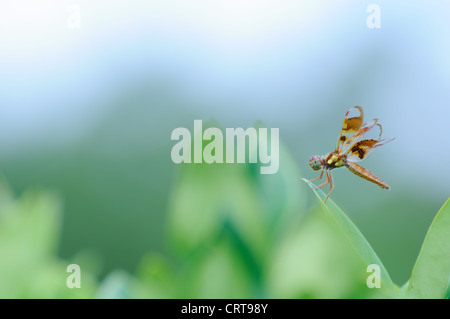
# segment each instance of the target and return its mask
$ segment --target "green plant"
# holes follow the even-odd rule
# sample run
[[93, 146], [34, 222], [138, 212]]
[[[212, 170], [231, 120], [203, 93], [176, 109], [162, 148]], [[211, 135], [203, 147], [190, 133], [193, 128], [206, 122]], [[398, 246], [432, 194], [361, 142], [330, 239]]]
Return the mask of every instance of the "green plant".
[[[382, 285], [388, 290], [388, 294], [393, 297], [408, 298], [448, 298], [450, 286], [450, 243], [449, 239], [450, 229], [450, 199], [447, 200], [437, 214], [429, 229], [416, 262], [410, 279], [401, 289], [393, 283], [387, 271], [373, 249], [358, 229], [341, 209], [336, 205], [332, 199], [328, 199], [327, 203], [322, 206], [337, 222], [352, 244], [355, 249], [367, 265], [371, 264], [375, 264], [379, 265], [381, 269]], [[312, 189], [321, 202], [326, 196], [323, 191], [319, 189]], [[304, 179], [311, 187], [315, 185]]]
[[57, 196], [48, 192], [33, 190], [26, 191], [20, 198], [15, 198], [4, 181], [0, 179], [0, 298], [90, 298], [95, 296], [96, 283], [92, 276], [82, 265], [82, 289], [69, 289], [65, 283], [70, 274], [66, 272], [67, 267], [71, 262], [64, 261], [56, 257], [61, 219], [61, 202]]
[[[144, 258], [134, 279], [126, 279], [132, 296], [159, 298], [321, 298], [389, 298], [444, 297], [443, 276], [446, 286], [449, 272], [449, 245], [443, 238], [449, 229], [447, 224], [449, 205], [444, 205], [429, 232], [413, 275], [412, 288], [396, 286], [380, 259], [359, 230], [342, 210], [330, 198], [325, 206], [321, 201], [324, 197], [322, 190], [314, 190], [320, 203], [309, 210], [305, 204], [306, 188], [301, 188], [300, 174], [294, 161], [285, 149], [281, 148], [280, 158], [284, 161], [279, 173], [272, 176], [260, 176], [258, 164], [229, 165], [225, 164], [208, 164], [182, 165], [170, 198], [166, 233], [171, 255], [151, 254]], [[366, 282], [368, 276], [367, 265], [379, 264], [381, 272], [381, 289], [370, 289]], [[437, 258], [434, 251], [438, 246], [445, 257]], [[439, 275], [434, 279], [429, 282], [429, 276]], [[439, 268], [438, 273], [427, 272]], [[440, 260], [433, 260], [430, 254]]]
[[[319, 200], [311, 207], [307, 206], [307, 195], [311, 195], [309, 187], [301, 182], [301, 174], [295, 161], [281, 144], [280, 154], [283, 164], [277, 174], [261, 176], [259, 164], [204, 164], [182, 165], [174, 181], [167, 210], [167, 220], [165, 229], [167, 252], [153, 252], [143, 257], [134, 275], [120, 270], [109, 273], [98, 287], [87, 266], [81, 261], [66, 262], [57, 256], [62, 208], [59, 196], [39, 190], [28, 190], [16, 199], [4, 182], [0, 182], [0, 297], [9, 298], [284, 298], [450, 298], [450, 243], [447, 238], [450, 231], [450, 207], [449, 200], [443, 205], [429, 229], [409, 282], [400, 288], [393, 282], [387, 270], [362, 233], [338, 205], [330, 198], [324, 206], [321, 201], [325, 195], [321, 190], [313, 190]], [[83, 271], [82, 289], [68, 289], [66, 285], [66, 266], [71, 262], [79, 263]], [[367, 265], [380, 265], [381, 289], [370, 289], [366, 283], [368, 276]]]
[[[305, 206], [306, 187], [302, 189], [299, 182], [300, 177], [294, 161], [282, 147], [280, 157], [284, 159], [279, 174], [261, 177], [258, 164], [229, 165], [225, 164], [211, 164], [183, 165], [174, 186], [169, 204], [167, 238], [172, 255], [151, 254], [143, 259], [135, 278], [128, 278], [124, 286], [128, 287], [132, 296], [159, 298], [345, 298], [443, 298], [447, 287], [450, 263], [450, 244], [445, 239], [450, 230], [450, 204], [446, 203], [440, 211], [430, 229], [415, 267], [410, 283], [400, 288], [393, 282], [387, 270], [369, 243], [347, 215], [329, 198], [325, 206], [321, 202], [325, 195], [321, 190], [314, 190], [319, 200], [317, 205], [310, 209]], [[367, 281], [369, 275], [367, 266], [375, 264], [380, 267], [381, 289], [368, 288]]]

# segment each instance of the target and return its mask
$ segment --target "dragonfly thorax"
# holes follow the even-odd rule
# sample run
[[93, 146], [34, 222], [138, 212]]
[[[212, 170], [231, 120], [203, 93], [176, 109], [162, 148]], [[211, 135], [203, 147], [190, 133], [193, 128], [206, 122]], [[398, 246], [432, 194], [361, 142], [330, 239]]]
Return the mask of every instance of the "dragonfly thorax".
[[331, 169], [343, 166], [345, 165], [345, 161], [344, 160], [345, 156], [341, 155], [340, 154], [336, 152], [332, 152], [325, 157], [324, 162], [324, 166], [329, 169]]

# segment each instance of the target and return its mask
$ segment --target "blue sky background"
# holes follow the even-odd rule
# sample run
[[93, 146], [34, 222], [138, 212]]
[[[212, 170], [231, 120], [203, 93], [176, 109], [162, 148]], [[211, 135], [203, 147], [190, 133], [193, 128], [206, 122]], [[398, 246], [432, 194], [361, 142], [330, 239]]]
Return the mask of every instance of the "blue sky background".
[[[4, 3], [1, 11], [0, 58], [1, 76], [0, 140], [4, 154], [20, 147], [66, 143], [86, 133], [108, 112], [112, 101], [136, 82], [163, 80], [191, 102], [186, 106], [195, 118], [214, 118], [224, 126], [250, 126], [256, 119], [281, 128], [286, 140], [298, 138], [313, 131], [316, 139], [308, 138], [308, 151], [327, 153], [335, 142], [343, 115], [350, 106], [362, 104], [368, 117], [379, 117], [387, 135], [397, 137], [396, 142], [378, 156], [380, 161], [392, 161], [391, 167], [401, 162], [401, 166], [391, 170], [401, 178], [422, 181], [424, 192], [430, 184], [448, 188], [449, 166], [435, 164], [449, 157], [448, 136], [450, 68], [449, 55], [449, 24], [446, 14], [449, 4], [444, 1], [436, 2], [441, 9], [419, 1], [377, 2], [381, 10], [381, 29], [367, 29], [367, 3], [319, 1], [307, 4], [297, 1], [196, 1], [187, 3], [176, 1], [87, 2], [43, 1], [16, 1]], [[80, 7], [81, 29], [68, 29], [67, 24], [70, 3]]]

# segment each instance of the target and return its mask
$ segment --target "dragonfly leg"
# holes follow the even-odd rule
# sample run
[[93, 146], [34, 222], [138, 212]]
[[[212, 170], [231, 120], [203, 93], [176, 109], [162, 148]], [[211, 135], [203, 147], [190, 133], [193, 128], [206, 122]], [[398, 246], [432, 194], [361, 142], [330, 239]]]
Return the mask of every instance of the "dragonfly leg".
[[330, 195], [333, 190], [335, 187], [334, 181], [331, 172], [326, 172], [327, 176], [327, 179], [331, 180], [330, 181], [330, 190], [326, 197], [325, 197], [323, 202], [325, 205], [325, 202]]
[[320, 180], [322, 178], [324, 170], [324, 168], [322, 168], [322, 170], [318, 178], [312, 179], [308, 181], [310, 182], [314, 182], [312, 181]]
[[330, 179], [329, 178], [328, 173], [329, 172], [325, 171], [326, 177], [326, 181], [324, 183], [314, 186], [313, 189], [317, 188], [321, 188], [325, 186], [330, 183]]

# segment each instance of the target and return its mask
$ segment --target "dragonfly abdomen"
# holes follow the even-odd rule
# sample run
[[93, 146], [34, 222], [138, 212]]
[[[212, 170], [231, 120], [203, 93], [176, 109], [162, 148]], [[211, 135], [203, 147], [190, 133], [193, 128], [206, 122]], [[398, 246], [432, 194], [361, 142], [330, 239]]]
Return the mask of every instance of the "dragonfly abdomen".
[[346, 162], [345, 165], [351, 172], [363, 178], [376, 184], [385, 189], [390, 189], [390, 186], [383, 181], [372, 173], [366, 169], [355, 163], [351, 162]]

